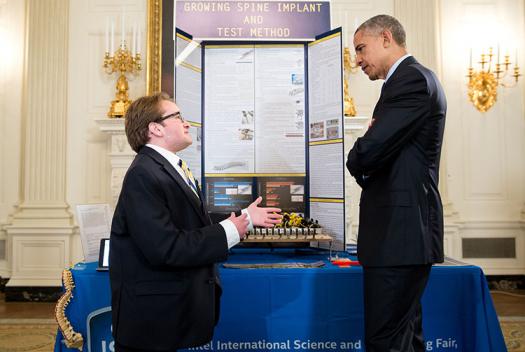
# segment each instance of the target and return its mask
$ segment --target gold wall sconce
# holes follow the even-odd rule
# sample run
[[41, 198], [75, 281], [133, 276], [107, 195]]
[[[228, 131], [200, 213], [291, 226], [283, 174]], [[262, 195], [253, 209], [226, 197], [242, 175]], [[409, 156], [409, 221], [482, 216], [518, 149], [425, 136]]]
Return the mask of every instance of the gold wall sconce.
[[349, 47], [344, 47], [343, 58], [344, 74], [344, 78], [343, 82], [344, 86], [344, 116], [356, 116], [356, 110], [355, 105], [352, 98], [349, 93], [349, 82], [348, 84], [350, 74], [357, 72], [358, 66], [356, 62], [356, 57], [351, 55]]
[[494, 105], [497, 99], [497, 90], [498, 86], [509, 88], [516, 86], [521, 75], [519, 72], [517, 50], [513, 70], [509, 69], [512, 64], [508, 54], [504, 55], [504, 62], [500, 64], [500, 51], [498, 46], [497, 57], [493, 63], [493, 49], [489, 48], [488, 54], [482, 53], [480, 62], [478, 62], [481, 66], [480, 70], [475, 70], [472, 65], [472, 49], [470, 52], [470, 63], [467, 77], [469, 78], [468, 87], [468, 95], [469, 99], [479, 112], [486, 112]]
[[112, 101], [107, 116], [111, 118], [120, 117], [124, 116], [131, 102], [128, 93], [129, 88], [127, 79], [125, 74], [137, 74], [142, 69], [141, 56], [141, 33], [140, 29], [136, 24], [132, 28], [131, 47], [129, 50], [126, 44], [125, 17], [123, 12], [121, 20], [121, 41], [118, 49], [114, 51], [114, 38], [115, 40], [114, 29], [115, 24], [112, 20], [110, 24], [108, 19], [106, 24], [105, 43], [105, 51], [103, 63], [103, 67], [105, 72], [110, 75], [115, 72], [120, 73], [116, 83], [116, 87], [115, 100]]

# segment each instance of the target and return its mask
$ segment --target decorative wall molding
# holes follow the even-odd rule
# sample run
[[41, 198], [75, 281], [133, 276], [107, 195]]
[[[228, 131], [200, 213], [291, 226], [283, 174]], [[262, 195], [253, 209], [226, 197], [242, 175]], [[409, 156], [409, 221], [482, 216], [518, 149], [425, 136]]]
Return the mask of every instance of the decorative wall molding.
[[407, 47], [412, 54], [425, 66], [436, 72], [438, 68], [438, 41], [436, 28], [438, 27], [437, 4], [437, 0], [427, 0], [423, 2], [415, 0], [394, 0], [394, 16], [402, 23], [407, 35]]
[[56, 279], [56, 273], [61, 272], [64, 268], [69, 266], [71, 229], [67, 227], [62, 228], [52, 227], [46, 228], [42, 226], [31, 228], [32, 227], [23, 228], [16, 227], [10, 230], [9, 245], [12, 249], [12, 255], [11, 262], [12, 274], [7, 286], [7, 288], [19, 286], [27, 287], [40, 286], [60, 286], [60, 276]]
[[24, 164], [21, 174], [22, 189], [21, 204], [12, 215], [12, 222], [5, 227], [8, 239], [8, 248], [11, 267], [11, 278], [7, 286], [24, 286], [47, 285], [60, 286], [60, 275], [64, 266], [70, 264], [69, 238], [74, 234], [73, 218], [66, 200], [66, 147], [68, 43], [69, 0], [51, 0], [44, 2], [37, 0], [26, 0], [26, 15], [27, 34], [22, 117], [24, 121], [22, 147]]
[[498, 90], [498, 100], [493, 108], [485, 113], [478, 112], [467, 99], [467, 80], [465, 76], [469, 63], [470, 48], [478, 55], [482, 49], [488, 50], [488, 46], [495, 45], [493, 33], [512, 33], [512, 39], [503, 37], [497, 38], [501, 40], [510, 39], [513, 47], [518, 46], [518, 53], [524, 52], [524, 2], [515, 2], [512, 7], [508, 1], [499, 0], [475, 1], [465, 0], [461, 1], [446, 0], [439, 1], [440, 13], [453, 15], [441, 16], [441, 43], [443, 80], [448, 102], [448, 111], [446, 132], [447, 148], [452, 152], [446, 153], [449, 193], [462, 221], [471, 222], [481, 219], [508, 221], [516, 221], [520, 219], [525, 197], [525, 161], [522, 156], [525, 149], [524, 89], [521, 82], [516, 88]]
[[[515, 240], [516, 258], [464, 258], [460, 255], [455, 257], [466, 262], [482, 267], [486, 275], [499, 275], [503, 274], [508, 275], [521, 275], [525, 274], [525, 227], [522, 221], [470, 221], [462, 224], [461, 229], [461, 239], [475, 238], [492, 239], [510, 238]], [[456, 245], [457, 252], [462, 253], [462, 243], [461, 242]]]
[[[4, 277], [9, 276], [10, 271], [8, 267], [7, 256], [7, 236], [1, 225], [3, 216], [2, 212], [0, 210], [0, 277]], [[6, 90], [7, 70], [7, 66], [5, 62], [5, 58], [0, 57], [0, 116], [6, 116], [5, 108], [7, 99], [5, 94]], [[5, 179], [4, 170], [7, 170], [6, 145], [6, 141], [4, 138], [0, 138], [0, 185], [5, 185]], [[3, 35], [7, 35], [7, 4], [6, 0], [0, 0], [0, 33], [6, 33]], [[6, 202], [6, 198], [3, 186], [0, 186], [0, 205], [4, 205]], [[6, 134], [5, 121], [4, 119], [0, 119], [0, 136], [4, 136]], [[7, 46], [6, 51], [11, 49]]]
[[25, 12], [25, 1], [3, 0], [0, 3], [0, 44], [1, 48], [0, 63], [0, 240], [3, 244], [0, 249], [0, 258], [0, 277], [10, 277], [10, 267], [8, 259], [9, 253], [7, 242], [7, 235], [3, 226], [11, 222], [11, 216], [19, 202], [19, 175], [21, 162], [20, 151], [22, 145], [21, 140], [21, 132], [22, 80], [23, 74], [24, 46], [25, 30], [24, 26]]

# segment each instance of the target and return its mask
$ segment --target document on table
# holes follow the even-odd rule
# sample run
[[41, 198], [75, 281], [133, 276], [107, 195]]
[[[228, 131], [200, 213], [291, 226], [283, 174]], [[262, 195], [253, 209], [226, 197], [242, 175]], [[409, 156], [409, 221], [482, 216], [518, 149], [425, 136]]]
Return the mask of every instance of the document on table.
[[99, 257], [99, 248], [101, 238], [110, 238], [111, 218], [109, 204], [85, 204], [83, 205], [77, 205], [76, 208], [77, 221], [79, 225], [83, 253], [85, 262], [97, 261]]

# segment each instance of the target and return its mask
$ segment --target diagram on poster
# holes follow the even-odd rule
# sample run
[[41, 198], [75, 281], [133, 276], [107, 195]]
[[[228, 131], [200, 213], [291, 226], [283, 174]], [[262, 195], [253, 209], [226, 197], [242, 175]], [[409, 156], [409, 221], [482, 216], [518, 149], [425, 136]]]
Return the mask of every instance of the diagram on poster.
[[206, 189], [208, 209], [211, 211], [221, 212], [230, 211], [236, 211], [240, 209], [245, 208], [252, 202], [253, 191], [252, 190], [252, 179], [248, 177], [241, 178], [237, 177], [216, 177], [207, 179]]
[[205, 54], [205, 161], [205, 174], [224, 174], [241, 173], [246, 174], [305, 173], [305, 93], [304, 70], [304, 45], [256, 45], [242, 45], [237, 47], [207, 46]]
[[253, 173], [255, 168], [254, 125], [254, 47], [251, 45], [238, 47], [207, 47], [205, 57], [205, 136], [205, 173], [221, 174], [226, 173]]
[[300, 213], [304, 215], [305, 211], [305, 177], [259, 177], [257, 180], [257, 194], [263, 197], [263, 200], [260, 206], [274, 207], [278, 207], [284, 212], [293, 212]]

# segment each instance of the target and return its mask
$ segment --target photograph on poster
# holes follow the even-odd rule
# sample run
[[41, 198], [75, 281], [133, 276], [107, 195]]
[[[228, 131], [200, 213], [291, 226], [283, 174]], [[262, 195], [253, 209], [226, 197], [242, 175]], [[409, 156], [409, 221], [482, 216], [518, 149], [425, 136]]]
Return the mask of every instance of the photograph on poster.
[[239, 131], [239, 139], [242, 140], [249, 140], [249, 141], [253, 140], [254, 136], [254, 130], [249, 128], [240, 128]]
[[312, 140], [319, 139], [323, 139], [325, 135], [324, 130], [324, 122], [322, 121], [318, 122], [310, 123], [310, 139]]
[[292, 84], [295, 85], [303, 85], [304, 81], [303, 76], [304, 78], [304, 74], [292, 74]]

